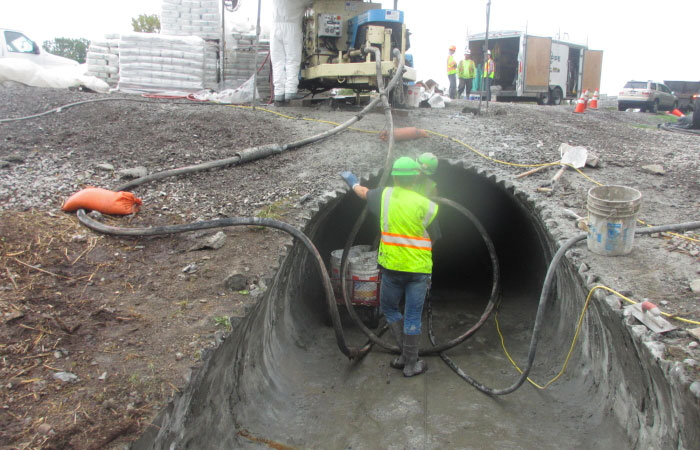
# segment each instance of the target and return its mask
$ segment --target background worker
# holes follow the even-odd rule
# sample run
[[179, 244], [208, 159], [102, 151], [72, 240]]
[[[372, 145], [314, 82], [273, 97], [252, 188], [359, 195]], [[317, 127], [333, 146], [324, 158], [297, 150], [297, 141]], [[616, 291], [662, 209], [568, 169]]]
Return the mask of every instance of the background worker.
[[463, 91], [466, 91], [466, 99], [469, 100], [470, 93], [472, 89], [472, 85], [476, 70], [474, 61], [471, 58], [471, 52], [467, 49], [464, 54], [464, 59], [459, 62], [457, 74], [459, 79], [457, 98], [460, 98]]
[[[360, 185], [356, 176], [350, 172], [343, 172], [341, 176], [357, 196], [367, 200], [369, 210], [379, 218], [381, 237], [377, 261], [381, 268], [380, 306], [402, 354], [391, 362], [392, 367], [403, 370], [404, 376], [409, 377], [424, 373], [427, 369], [426, 363], [418, 358], [422, 311], [432, 272], [432, 242], [441, 236], [437, 220], [438, 205], [412, 190], [420, 176], [420, 165], [410, 157], [400, 157], [394, 162], [391, 173], [395, 186], [372, 190]], [[399, 310], [400, 300], [405, 300], [404, 313]]]
[[270, 41], [270, 53], [273, 71], [274, 99], [276, 105], [281, 106], [293, 99], [299, 98], [298, 94], [299, 72], [301, 61], [303, 37], [302, 32], [302, 20], [307, 7], [311, 5], [311, 0], [273, 0], [273, 23]]
[[449, 96], [452, 100], [456, 98], [456, 82], [457, 64], [454, 58], [454, 54], [457, 48], [454, 45], [449, 47], [449, 51], [447, 61], [447, 73], [449, 81]]
[[437, 186], [435, 181], [431, 177], [435, 174], [438, 164], [438, 160], [436, 156], [429, 152], [427, 152], [420, 155], [417, 159], [419, 166], [420, 173], [421, 173], [414, 189], [416, 192], [426, 197], [433, 197], [437, 195]]
[[485, 64], [483, 73], [484, 79], [484, 87], [486, 90], [486, 97], [487, 101], [491, 101], [491, 85], [493, 81], [495, 74], [495, 64], [491, 54], [491, 50], [487, 50], [487, 60]]

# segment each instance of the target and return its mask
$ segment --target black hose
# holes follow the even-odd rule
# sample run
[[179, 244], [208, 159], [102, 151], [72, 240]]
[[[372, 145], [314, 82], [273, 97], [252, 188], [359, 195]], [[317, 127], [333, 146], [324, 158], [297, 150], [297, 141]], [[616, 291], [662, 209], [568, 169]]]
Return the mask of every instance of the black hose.
[[88, 103], [107, 101], [127, 101], [157, 104], [186, 104], [190, 105], [205, 104], [210, 104], [215, 105], [215, 103], [201, 102], [161, 102], [149, 100], [141, 98], [127, 98], [119, 97], [117, 98], [103, 98], [86, 100], [64, 105], [39, 113], [23, 117], [0, 119], [0, 123], [6, 123], [31, 119], [41, 117], [53, 113], [59, 113], [66, 109]]
[[[500, 272], [495, 248], [485, 229], [474, 215], [461, 205], [451, 200], [440, 198], [433, 198], [436, 202], [453, 207], [470, 219], [482, 236], [489, 251], [492, 263], [493, 275], [492, 292], [486, 308], [479, 321], [471, 328], [461, 335], [445, 343], [418, 351], [421, 355], [435, 354], [453, 347], [461, 343], [475, 333], [485, 322], [494, 308], [498, 296]], [[350, 249], [367, 215], [368, 210], [366, 204], [349, 235], [343, 250], [340, 268], [342, 293], [345, 305], [349, 314], [357, 326], [371, 341], [387, 350], [397, 353], [401, 351], [397, 345], [384, 341], [377, 336], [361, 321], [348, 295], [350, 291], [346, 273], [349, 261], [348, 257]], [[383, 90], [383, 80], [381, 76], [381, 52], [375, 47], [368, 46], [363, 49], [364, 52], [374, 52], [377, 68], [377, 81], [387, 118], [389, 142], [384, 168], [378, 184], [379, 189], [385, 187], [393, 160], [393, 122], [388, 97], [392, 84], [387, 90]], [[402, 68], [404, 62], [402, 57], [398, 71]], [[395, 56], [399, 56], [398, 50], [394, 50]]]
[[[314, 257], [314, 261], [320, 275], [327, 303], [335, 307], [335, 298], [331, 282], [321, 255], [310, 239], [301, 231], [286, 223], [272, 219], [255, 217], [235, 217], [177, 225], [172, 225], [141, 228], [124, 228], [105, 225], [88, 217], [83, 209], [79, 209], [76, 214], [80, 222], [87, 227], [104, 234], [119, 236], [153, 236], [224, 227], [235, 226], [254, 225], [272, 228], [284, 231], [300, 241]], [[364, 355], [371, 347], [370, 343], [359, 349], [350, 348], [346, 345], [342, 327], [337, 309], [329, 308], [338, 346], [343, 353], [351, 359]]]
[[233, 157], [216, 160], [200, 164], [174, 169], [167, 170], [141, 177], [126, 183], [115, 188], [116, 191], [128, 191], [140, 185], [150, 182], [173, 176], [182, 175], [205, 170], [240, 164], [250, 161], [262, 158], [282, 152], [282, 147], [276, 144], [272, 144], [246, 149], [237, 153]]
[[[513, 392], [521, 386], [527, 378], [534, 362], [540, 331], [543, 323], [546, 306], [546, 302], [549, 297], [557, 267], [567, 251], [577, 243], [585, 239], [588, 234], [580, 234], [569, 239], [558, 249], [549, 265], [541, 293], [532, 333], [527, 362], [518, 380], [509, 387], [501, 389], [489, 388], [466, 374], [445, 355], [441, 353], [442, 359], [463, 379], [484, 393], [491, 395], [505, 395]], [[672, 231], [684, 231], [700, 228], [700, 221], [638, 229], [634, 232], [641, 235]]]

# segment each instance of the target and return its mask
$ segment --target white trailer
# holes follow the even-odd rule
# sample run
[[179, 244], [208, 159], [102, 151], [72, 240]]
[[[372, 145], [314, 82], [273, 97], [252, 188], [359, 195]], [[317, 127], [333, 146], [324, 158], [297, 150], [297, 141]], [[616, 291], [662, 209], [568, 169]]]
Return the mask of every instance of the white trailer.
[[[549, 37], [534, 36], [520, 31], [489, 32], [488, 45], [495, 62], [495, 75], [492, 84], [492, 93], [498, 101], [506, 101], [520, 98], [537, 100], [541, 104], [560, 104], [563, 99], [576, 99], [584, 90], [594, 91], [600, 88], [603, 52], [598, 50], [590, 50], [584, 45], [555, 40]], [[468, 36], [472, 58], [479, 67], [483, 67], [485, 33]]]

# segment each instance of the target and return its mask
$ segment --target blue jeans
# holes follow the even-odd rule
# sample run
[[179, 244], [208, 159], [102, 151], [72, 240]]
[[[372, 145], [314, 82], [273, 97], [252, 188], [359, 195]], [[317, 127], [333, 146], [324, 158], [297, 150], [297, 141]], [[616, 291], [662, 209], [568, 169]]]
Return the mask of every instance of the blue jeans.
[[[381, 267], [382, 275], [380, 289], [380, 307], [388, 323], [393, 323], [404, 318], [404, 335], [421, 335], [421, 318], [424, 303], [431, 276], [429, 274], [394, 271]], [[403, 317], [399, 309], [401, 299], [405, 299], [405, 304]]]

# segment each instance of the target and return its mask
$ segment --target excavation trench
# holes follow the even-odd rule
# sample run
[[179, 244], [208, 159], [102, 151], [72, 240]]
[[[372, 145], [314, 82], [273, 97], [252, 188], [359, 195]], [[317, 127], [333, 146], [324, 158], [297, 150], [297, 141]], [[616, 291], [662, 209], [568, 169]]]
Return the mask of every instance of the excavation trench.
[[[388, 365], [393, 356], [376, 347], [361, 361], [351, 362], [338, 350], [332, 328], [326, 326], [325, 306], [318, 273], [306, 249], [297, 243], [290, 247], [261, 302], [196, 372], [189, 387], [163, 411], [155, 423], [132, 448], [184, 449], [277, 448], [471, 448], [492, 449], [628, 448], [634, 445], [628, 438], [638, 427], [636, 407], [644, 411], [645, 375], [630, 380], [626, 373], [643, 372], [638, 359], [618, 355], [613, 342], [618, 340], [624, 348], [632, 344], [618, 331], [610, 331], [614, 318], [594, 304], [589, 308], [578, 343], [563, 377], [544, 391], [527, 384], [508, 396], [488, 397], [457, 377], [438, 357], [427, 357], [429, 369], [425, 375], [408, 379]], [[500, 264], [502, 300], [497, 317], [506, 347], [516, 362], [525, 363], [543, 279], [556, 245], [537, 212], [537, 207], [528, 196], [487, 174], [458, 164], [441, 163], [436, 178], [440, 195], [461, 203], [479, 218], [496, 247]], [[461, 214], [444, 207], [439, 216], [444, 238], [435, 245], [433, 287], [434, 332], [439, 342], [458, 336], [477, 321], [487, 303], [491, 287], [491, 266], [487, 249], [475, 228]], [[557, 271], [556, 288], [548, 303], [547, 314], [531, 378], [542, 385], [557, 373], [565, 360], [587, 292], [575, 269], [565, 260]], [[472, 338], [447, 352], [463, 371], [489, 387], [508, 387], [519, 375], [504, 353], [493, 317]], [[330, 195], [306, 225], [305, 232], [327, 259], [331, 251], [342, 247], [364, 204], [353, 195]], [[373, 243], [377, 228], [371, 215], [361, 230], [356, 243]], [[353, 345], [363, 344], [367, 338], [347, 321], [346, 335]], [[660, 424], [673, 422], [662, 409], [652, 415], [660, 432], [641, 439], [657, 439], [662, 433]], [[626, 408], [614, 402], [621, 388], [623, 392], [617, 402], [631, 402]], [[423, 346], [427, 346], [427, 324], [424, 320]]]

